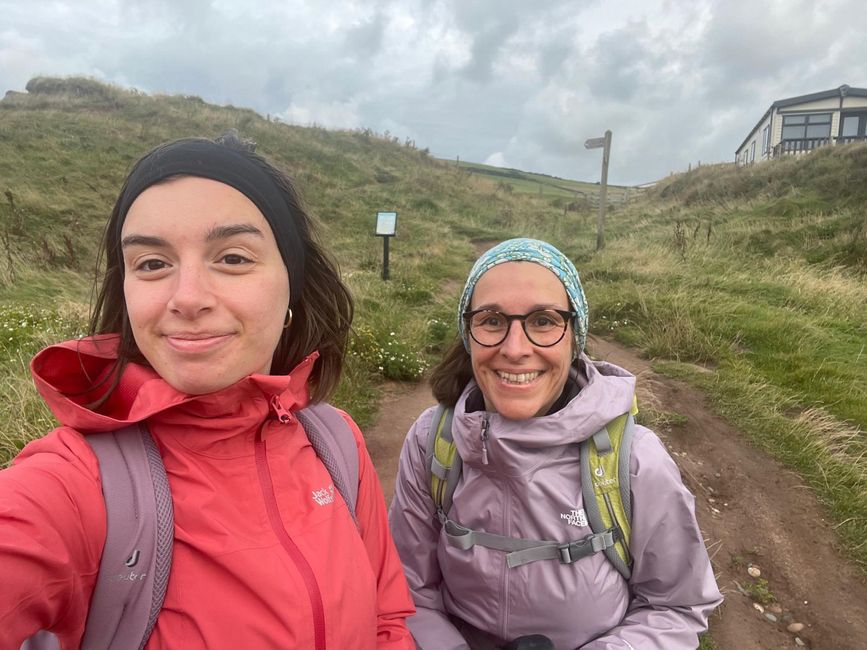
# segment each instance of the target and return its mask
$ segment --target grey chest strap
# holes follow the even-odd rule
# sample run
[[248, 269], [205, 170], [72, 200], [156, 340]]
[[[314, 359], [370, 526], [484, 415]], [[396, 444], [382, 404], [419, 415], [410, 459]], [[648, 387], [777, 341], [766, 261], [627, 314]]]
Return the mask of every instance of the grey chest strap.
[[475, 531], [446, 518], [443, 522], [443, 529], [447, 540], [450, 545], [466, 551], [476, 545], [505, 552], [508, 567], [512, 568], [539, 560], [555, 559], [566, 565], [610, 547], [616, 543], [617, 537], [614, 529], [588, 535], [580, 539], [566, 542], [527, 539], [503, 536], [482, 531]]

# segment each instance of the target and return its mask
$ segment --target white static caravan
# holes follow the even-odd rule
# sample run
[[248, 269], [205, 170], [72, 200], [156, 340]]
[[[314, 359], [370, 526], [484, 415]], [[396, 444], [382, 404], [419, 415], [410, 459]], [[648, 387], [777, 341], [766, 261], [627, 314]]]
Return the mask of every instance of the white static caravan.
[[867, 88], [856, 88], [844, 85], [836, 89], [775, 101], [769, 108], [736, 151], [736, 164], [743, 165], [787, 155], [802, 154], [823, 146], [867, 140]]

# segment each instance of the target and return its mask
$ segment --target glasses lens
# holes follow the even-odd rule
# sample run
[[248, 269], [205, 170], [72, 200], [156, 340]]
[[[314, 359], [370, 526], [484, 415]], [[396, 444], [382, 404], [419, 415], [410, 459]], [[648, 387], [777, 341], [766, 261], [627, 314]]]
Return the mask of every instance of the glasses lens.
[[516, 315], [508, 316], [493, 310], [482, 310], [471, 315], [468, 322], [470, 334], [475, 341], [484, 346], [496, 346], [502, 343], [507, 336], [512, 320], [517, 319], [521, 321], [525, 333], [532, 344], [542, 347], [553, 346], [561, 340], [567, 327], [567, 320], [558, 311], [548, 310], [541, 310], [525, 315]]
[[541, 346], [550, 346], [556, 344], [562, 337], [567, 325], [566, 321], [562, 315], [555, 311], [549, 310], [540, 310], [527, 315], [524, 321], [524, 329], [529, 339], [535, 344]]
[[509, 320], [502, 314], [498, 312], [490, 310], [483, 310], [472, 315], [469, 324], [471, 336], [482, 345], [491, 346], [498, 345], [505, 337], [508, 331], [509, 325]]

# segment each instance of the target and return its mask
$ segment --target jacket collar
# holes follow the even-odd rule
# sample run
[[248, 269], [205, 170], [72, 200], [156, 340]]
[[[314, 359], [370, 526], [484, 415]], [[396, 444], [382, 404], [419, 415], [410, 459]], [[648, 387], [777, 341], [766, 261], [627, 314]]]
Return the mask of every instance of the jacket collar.
[[256, 411], [264, 419], [268, 414], [272, 400], [276, 398], [283, 409], [291, 412], [305, 407], [309, 400], [307, 382], [319, 353], [311, 353], [287, 375], [251, 375], [220, 391], [205, 395], [189, 395], [176, 390], [167, 383], [150, 367], [133, 363], [127, 365], [118, 384], [109, 397], [96, 411], [88, 407], [106, 391], [109, 377], [116, 362], [119, 337], [114, 334], [68, 341], [48, 347], [36, 355], [31, 363], [31, 371], [38, 390], [60, 422], [82, 432], [108, 431], [153, 418], [172, 420], [185, 414], [199, 417], [220, 418], [238, 413], [239, 409]]

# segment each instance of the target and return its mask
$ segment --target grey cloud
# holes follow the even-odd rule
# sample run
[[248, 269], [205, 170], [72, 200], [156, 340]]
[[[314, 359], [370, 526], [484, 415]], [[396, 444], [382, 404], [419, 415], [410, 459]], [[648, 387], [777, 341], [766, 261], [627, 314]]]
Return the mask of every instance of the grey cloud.
[[473, 34], [472, 58], [462, 71], [465, 76], [474, 81], [482, 83], [490, 81], [493, 76], [493, 66], [496, 59], [507, 38], [514, 33], [517, 26], [517, 22], [507, 15], [490, 19]]
[[[556, 34], [560, 29], [565, 10], [574, 17], [584, 3], [555, 0], [544, 0], [533, 4], [531, 9], [524, 0], [480, 0], [471, 2], [454, 2], [455, 24], [472, 38], [472, 59], [461, 71], [468, 79], [481, 83], [488, 83], [493, 78], [495, 62], [507, 46], [527, 48], [527, 54], [540, 53], [544, 74], [551, 75], [553, 67], [558, 66], [568, 53], [569, 45], [562, 42], [546, 49], [545, 44], [549, 34]], [[537, 25], [541, 26], [539, 40], [534, 43], [510, 43], [510, 39], [521, 33], [531, 33]]]
[[559, 72], [566, 61], [568, 61], [573, 52], [574, 47], [571, 38], [567, 37], [559, 41], [551, 40], [541, 45], [538, 58], [539, 64], [539, 69], [543, 79], [548, 79]]
[[198, 31], [201, 27], [215, 12], [213, 0], [185, 0], [181, 1], [167, 0], [121, 0], [118, 4], [118, 8], [123, 21], [139, 23], [153, 23], [181, 31], [191, 30]]
[[[712, 4], [712, 15], [706, 34], [701, 63], [704, 71], [705, 91], [710, 99], [723, 105], [739, 104], [756, 93], [772, 88], [781, 83], [787, 86], [802, 79], [816, 67], [826, 68], [821, 64], [842, 31], [832, 3], [818, 3], [808, 0], [763, 3], [756, 12], [756, 3], [744, 0], [737, 1]], [[773, 98], [764, 103], [770, 104]]]
[[588, 86], [595, 97], [620, 101], [629, 101], [637, 95], [647, 78], [648, 63], [652, 63], [653, 54], [642, 42], [645, 25], [632, 25], [626, 29], [603, 35], [598, 40], [591, 53], [595, 63], [588, 80]]
[[387, 20], [382, 13], [378, 12], [370, 20], [354, 26], [348, 30], [345, 36], [344, 47], [345, 51], [352, 56], [359, 58], [372, 57], [377, 54], [382, 45]]

